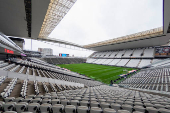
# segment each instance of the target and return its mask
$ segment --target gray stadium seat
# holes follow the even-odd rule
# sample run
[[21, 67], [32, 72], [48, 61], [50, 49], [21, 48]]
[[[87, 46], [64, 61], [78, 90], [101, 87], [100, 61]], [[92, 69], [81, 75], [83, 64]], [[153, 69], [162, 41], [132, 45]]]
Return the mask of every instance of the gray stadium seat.
[[38, 103], [31, 103], [29, 104], [28, 105], [28, 111], [35, 113], [39, 110], [40, 104]]
[[26, 110], [28, 103], [24, 102], [19, 102], [21, 103], [17, 103], [15, 106], [17, 113], [20, 113]]
[[2, 101], [0, 101], [0, 109], [1, 111], [3, 109], [3, 105], [6, 103]]
[[4, 98], [5, 102], [13, 102], [15, 99], [15, 97], [6, 97], [8, 98]]
[[98, 102], [94, 101], [93, 100], [90, 104], [91, 107], [100, 107], [100, 104]]
[[146, 107], [146, 110], [150, 113], [157, 113], [158, 111], [156, 108], [152, 107]]
[[71, 100], [70, 104], [71, 102], [71, 105], [77, 106], [75, 107], [79, 106], [79, 101], [77, 100]]
[[91, 107], [90, 112], [91, 113], [101, 113], [102, 111], [102, 109], [98, 107]]
[[132, 110], [133, 107], [130, 105], [125, 105], [127, 104], [123, 105], [122, 106], [123, 110], [126, 110], [132, 112], [133, 108]]
[[159, 111], [159, 112], [164, 113], [170, 113], [170, 110], [164, 108], [160, 108]]
[[144, 113], [146, 112], [135, 111], [132, 113]]
[[22, 102], [23, 100], [23, 98], [22, 97], [18, 97], [17, 99], [16, 97], [14, 101], [17, 102]]
[[43, 112], [47, 112], [47, 113], [51, 111], [51, 104], [45, 103], [43, 104], [41, 104], [40, 107], [40, 111]]
[[53, 113], [63, 113], [64, 107], [62, 104], [54, 104], [52, 107], [52, 109]]
[[89, 110], [87, 106], [78, 106], [77, 111], [79, 113], [88, 113]]
[[42, 103], [49, 103], [50, 104], [51, 103], [51, 99], [46, 98], [42, 100]]
[[4, 111], [13, 111], [14, 107], [15, 109], [16, 102], [8, 102], [3, 105], [4, 109]]
[[86, 106], [89, 107], [89, 102], [87, 101], [80, 101], [80, 105], [82, 106]]
[[142, 106], [134, 106], [134, 108], [136, 111], [145, 112], [145, 108]]
[[51, 101], [52, 105], [56, 104], [60, 104], [60, 99], [52, 99]]
[[130, 111], [126, 110], [118, 110], [118, 112], [116, 113], [132, 113]]
[[104, 110], [104, 113], [115, 113], [117, 112], [113, 109], [109, 108], [104, 108], [103, 112]]
[[69, 104], [70, 101], [66, 99], [62, 100], [61, 99], [61, 104], [65, 106]]
[[42, 99], [40, 98], [36, 98], [31, 100], [33, 101], [31, 102], [36, 103], [41, 103]]
[[101, 102], [100, 106], [101, 106], [102, 109], [107, 108], [111, 107], [110, 106], [110, 104], [105, 102]]
[[66, 105], [65, 108], [65, 113], [76, 113], [76, 106], [72, 105]]
[[119, 104], [112, 103], [111, 106], [111, 108], [116, 110], [116, 113], [119, 109], [120, 110], [121, 105]]
[[22, 100], [24, 101], [23, 102], [31, 103], [32, 102], [32, 98], [26, 98]]

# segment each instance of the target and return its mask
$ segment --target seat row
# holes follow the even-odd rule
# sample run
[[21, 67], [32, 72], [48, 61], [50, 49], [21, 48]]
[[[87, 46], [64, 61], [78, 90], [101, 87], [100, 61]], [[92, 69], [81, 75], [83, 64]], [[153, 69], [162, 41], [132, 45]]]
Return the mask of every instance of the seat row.
[[170, 83], [169, 85], [170, 79], [170, 69], [165, 67], [164, 68], [154, 69], [155, 68], [150, 69], [146, 69], [141, 71], [126, 79], [120, 83], [118, 84], [125, 87], [139, 88], [143, 89], [154, 90], [161, 91], [170, 92]]
[[50, 85], [52, 89], [52, 91], [57, 92], [57, 89], [55, 88], [53, 83], [50, 83]]
[[49, 92], [47, 87], [45, 83], [46, 82], [42, 82], [44, 88], [47, 94]]
[[4, 98], [9, 96], [13, 90], [13, 87], [14, 89], [16, 82], [17, 84], [17, 78], [16, 78], [12, 79], [12, 80], [4, 90], [1, 94], [2, 97]]
[[57, 58], [44, 58], [44, 60], [51, 64], [55, 64], [53, 65], [60, 64], [71, 64], [78, 63], [82, 63], [86, 60], [83, 58], [67, 58], [59, 57]]
[[[81, 87], [68, 86], [55, 84], [46, 82], [29, 81], [27, 80], [29, 79], [22, 80], [15, 78], [13, 78], [13, 79], [2, 76], [3, 77], [0, 77], [2, 79], [0, 79], [2, 83], [0, 85], [3, 85], [1, 86], [0, 87], [2, 88], [0, 93], [2, 98], [7, 98], [12, 96], [26, 98], [28, 94], [29, 95], [32, 94], [37, 95], [42, 94], [40, 95], [50, 92], [59, 92], [65, 90], [71, 90], [80, 89]], [[15, 94], [16, 93], [18, 94]]]
[[[67, 74], [63, 74], [62, 72], [63, 70], [62, 69], [58, 69], [57, 66], [51, 68], [43, 65], [41, 65], [27, 61], [21, 60], [17, 65], [13, 63], [11, 64], [6, 65], [8, 66], [2, 67], [2, 68], [7, 71], [10, 71], [24, 74], [28, 75], [32, 75], [36, 77], [39, 76], [37, 77], [42, 77], [56, 79], [62, 80], [70, 82], [79, 83], [89, 86], [93, 86], [102, 84], [101, 82], [95, 81], [92, 80], [88, 78], [78, 74], [75, 75], [75, 73], [67, 71], [63, 71], [66, 72]], [[27, 62], [26, 64], [22, 64], [21, 62]], [[87, 79], [82, 79], [82, 78], [86, 78]], [[68, 73], [70, 75], [67, 75]], [[74, 76], [69, 76], [72, 75]]]
[[[115, 109], [109, 108], [105, 108], [102, 110], [101, 108], [97, 107], [91, 107], [90, 109], [86, 106], [78, 106], [76, 109], [76, 106], [72, 105], [66, 105], [65, 107], [61, 104], [57, 104], [53, 105], [46, 103], [39, 105], [38, 103], [34, 103], [28, 104], [24, 102], [17, 103], [13, 102], [10, 102], [3, 104], [2, 110], [7, 112], [3, 112], [5, 113], [29, 113], [27, 112], [32, 113], [42, 112], [49, 113], [64, 113], [62, 112], [69, 113], [102, 113], [100, 112], [109, 113], [131, 113], [127, 110], [122, 110], [124, 109], [116, 111]], [[132, 112], [135, 113], [142, 113], [144, 112], [134, 111], [136, 112]]]
[[[155, 95], [138, 91], [135, 91], [121, 88], [117, 88], [104, 85], [100, 85], [102, 86], [90, 87], [81, 89], [73, 90], [66, 90], [59, 92], [55, 92], [47, 93], [43, 96], [44, 95], [29, 95], [25, 98], [20, 98], [22, 97], [16, 98], [12, 97], [4, 98], [4, 102], [6, 102], [2, 104], [2, 109], [9, 110], [13, 110], [18, 109], [24, 111], [28, 111], [35, 112], [39, 111], [44, 112], [62, 112], [71, 113], [80, 112], [85, 113], [89, 112], [94, 113], [102, 113], [100, 112], [108, 113], [112, 112], [115, 113], [133, 113], [131, 112], [140, 113], [146, 113], [144, 112], [153, 113], [158, 113], [156, 112], [165, 113], [169, 113], [170, 111], [170, 98], [160, 95]], [[17, 104], [22, 105], [18, 108], [16, 106]], [[10, 106], [12, 103], [12, 109]], [[126, 112], [125, 111], [121, 110], [126, 110]], [[24, 108], [26, 109], [21, 109]]]
[[40, 94], [39, 93], [38, 82], [34, 80], [34, 87], [36, 95]]
[[87, 59], [86, 63], [90, 63], [102, 65], [117, 66], [127, 67], [131, 67], [142, 68], [147, 66], [151, 64], [152, 64], [152, 59], [94, 59], [91, 58]]
[[0, 85], [4, 82], [7, 77], [5, 76], [1, 76], [0, 79]]
[[97, 52], [93, 53], [91, 56], [91, 57], [102, 58], [152, 58], [154, 57], [154, 53], [155, 49], [153, 48], [144, 48], [140, 49], [129, 49], [127, 50], [113, 51]]
[[27, 91], [28, 80], [24, 80], [23, 85], [21, 89], [21, 94], [20, 92], [21, 97], [25, 98]]
[[[61, 113], [64, 111], [67, 113], [75, 113], [75, 111], [82, 113], [86, 113], [90, 111], [90, 112], [95, 113], [99, 113], [103, 111], [106, 113], [111, 113], [109, 112], [118, 113], [130, 113], [133, 111], [139, 111], [142, 113], [146, 112], [145, 111], [145, 108], [141, 106], [134, 106], [126, 104], [124, 105], [123, 103], [123, 105], [115, 103], [112, 102], [111, 104], [104, 102], [90, 101], [92, 102], [84, 101], [80, 101], [80, 103], [79, 104], [79, 100], [72, 100], [69, 102], [68, 100], [64, 99], [58, 101], [57, 99], [53, 99], [51, 102], [49, 98], [57, 96], [62, 95], [62, 93], [58, 93], [58, 95], [54, 92], [50, 93], [52, 94], [48, 93], [44, 96], [40, 96], [30, 95], [26, 99], [20, 98], [20, 101], [17, 97], [16, 100], [14, 97], [4, 98], [5, 102], [0, 102], [1, 106], [1, 109], [4, 111], [12, 111], [14, 110], [20, 113], [23, 111], [30, 111], [34, 113], [41, 111], [42, 112], [46, 112]], [[149, 111], [153, 110], [155, 108], [149, 107], [147, 107], [146, 110]], [[162, 108], [158, 111], [162, 111], [162, 110], [166, 111], [168, 109], [162, 109]], [[165, 112], [168, 113], [170, 112]]]

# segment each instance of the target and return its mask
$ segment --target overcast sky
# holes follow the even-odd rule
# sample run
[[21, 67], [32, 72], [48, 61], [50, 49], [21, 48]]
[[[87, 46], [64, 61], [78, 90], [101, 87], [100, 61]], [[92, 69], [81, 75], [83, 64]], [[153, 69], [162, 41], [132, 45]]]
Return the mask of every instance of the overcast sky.
[[[84, 45], [93, 43], [106, 40], [115, 38], [131, 34], [147, 30], [163, 26], [163, 20], [162, 22], [163, 16], [162, 17], [163, 13], [162, 7], [163, 5], [162, 0], [77, 0], [77, 1], [71, 9], [49, 36], [50, 37], [58, 39], [64, 40], [75, 43], [80, 45]], [[56, 56], [60, 53], [67, 53], [71, 55], [78, 56], [88, 56], [93, 52], [89, 51], [80, 51], [69, 49], [63, 48], [49, 44], [37, 41], [33, 41], [33, 50], [38, 50], [38, 47], [47, 48], [52, 48], [54, 52], [53, 52]], [[25, 49], [31, 49], [30, 44], [30, 40], [26, 40], [25, 47]], [[54, 44], [57, 45], [59, 44]]]

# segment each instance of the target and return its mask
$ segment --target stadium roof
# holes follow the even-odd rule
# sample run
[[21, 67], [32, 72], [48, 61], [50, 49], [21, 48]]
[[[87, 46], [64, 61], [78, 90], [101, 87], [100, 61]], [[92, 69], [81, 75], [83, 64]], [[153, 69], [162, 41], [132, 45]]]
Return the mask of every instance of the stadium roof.
[[[150, 30], [130, 35], [121, 37], [114, 39], [109, 40], [83, 46], [69, 42], [52, 38], [48, 37], [49, 35], [64, 17], [77, 0], [22, 0], [2, 0], [0, 6], [0, 16], [1, 14], [0, 23], [0, 31], [9, 36], [13, 36], [17, 37], [28, 38], [38, 40], [48, 41], [56, 43], [60, 43], [64, 44], [78, 47], [83, 48], [85, 48], [97, 51], [102, 51], [118, 49], [123, 49], [124, 47], [129, 48], [134, 48], [139, 47], [138, 43], [142, 47], [150, 46], [154, 46], [166, 44], [169, 42], [169, 38], [165, 35], [170, 32], [169, 22], [170, 24], [170, 0], [163, 0], [163, 27]], [[146, 45], [147, 42], [151, 42], [147, 44]]]
[[158, 36], [152, 37], [141, 39], [134, 40], [132, 41], [122, 42], [114, 44], [104, 45], [91, 48], [89, 49], [96, 51], [107, 51], [116, 50], [127, 49], [131, 49], [140, 48], [147, 47], [158, 46], [163, 45], [169, 43], [170, 35], [170, 34], [165, 35], [163, 34]]
[[63, 44], [67, 45], [76, 46], [74, 47], [85, 48], [81, 45], [80, 45], [70, 42], [58, 39], [47, 37], [49, 38], [37, 38], [36, 40], [46, 41], [50, 42]]
[[65, 44], [83, 48], [80, 45], [60, 40], [58, 40], [54, 38], [49, 38], [48, 36], [54, 29], [64, 17], [77, 0], [2, 0], [0, 4], [0, 31], [9, 36], [19, 37], [26, 38], [50, 41]]
[[100, 42], [87, 45], [83, 46], [86, 48], [93, 48], [103, 46], [117, 44], [124, 42], [123, 43], [136, 40], [142, 40], [140, 39], [144, 40], [145, 38], [152, 37], [160, 35], [164, 34], [163, 33], [163, 28], [161, 27], [159, 28], [153, 29], [137, 33], [121, 37], [115, 38], [108, 40]]
[[138, 48], [143, 47], [156, 46], [163, 45], [169, 43], [170, 37], [168, 33], [170, 33], [170, 0], [163, 0], [163, 27], [161, 27], [145, 31], [137, 33], [130, 35], [125, 36], [112, 39], [96, 43], [86, 45], [82, 46], [87, 49], [90, 49], [96, 51], [104, 51], [126, 49]]

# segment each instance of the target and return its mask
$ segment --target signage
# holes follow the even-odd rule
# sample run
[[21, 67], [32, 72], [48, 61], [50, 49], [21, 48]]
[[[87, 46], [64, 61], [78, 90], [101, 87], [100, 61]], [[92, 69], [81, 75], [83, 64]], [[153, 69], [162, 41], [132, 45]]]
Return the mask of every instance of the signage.
[[155, 50], [155, 57], [169, 57], [170, 55], [170, 46], [163, 46], [161, 47], [156, 47]]
[[14, 51], [10, 50], [5, 48], [5, 53], [12, 54], [14, 54]]

